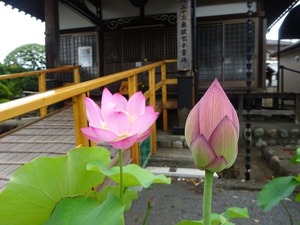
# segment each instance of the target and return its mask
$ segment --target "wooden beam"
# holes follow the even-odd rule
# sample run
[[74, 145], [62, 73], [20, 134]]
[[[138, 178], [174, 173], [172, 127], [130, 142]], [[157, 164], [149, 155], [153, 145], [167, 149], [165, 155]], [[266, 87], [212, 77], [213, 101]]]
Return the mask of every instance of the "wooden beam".
[[59, 30], [59, 25], [58, 4], [58, 0], [45, 0], [45, 36], [46, 36], [45, 40], [46, 60], [46, 64], [47, 68], [52, 68], [59, 67], [60, 65], [60, 56], [59, 51], [60, 47]]

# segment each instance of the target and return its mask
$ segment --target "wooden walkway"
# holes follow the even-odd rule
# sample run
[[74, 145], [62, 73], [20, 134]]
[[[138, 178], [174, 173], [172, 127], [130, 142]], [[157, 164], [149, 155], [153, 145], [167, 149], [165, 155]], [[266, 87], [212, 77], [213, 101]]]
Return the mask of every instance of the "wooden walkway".
[[0, 191], [5, 186], [13, 172], [19, 167], [25, 163], [28, 162], [37, 157], [44, 156], [55, 156], [64, 155], [69, 150], [73, 149], [75, 145], [74, 125], [72, 107], [68, 107], [67, 109], [60, 111], [45, 118], [28, 125], [9, 134], [0, 138]]
[[[73, 112], [73, 108], [71, 106], [55, 113], [21, 128], [6, 135], [0, 137], [0, 192], [5, 186], [10, 178], [12, 173], [19, 167], [37, 157], [46, 156], [57, 156], [66, 154], [70, 150], [76, 147], [75, 144], [75, 136]], [[109, 148], [114, 164], [117, 159], [117, 152], [114, 148]], [[124, 164], [130, 163], [130, 152], [126, 151]]]

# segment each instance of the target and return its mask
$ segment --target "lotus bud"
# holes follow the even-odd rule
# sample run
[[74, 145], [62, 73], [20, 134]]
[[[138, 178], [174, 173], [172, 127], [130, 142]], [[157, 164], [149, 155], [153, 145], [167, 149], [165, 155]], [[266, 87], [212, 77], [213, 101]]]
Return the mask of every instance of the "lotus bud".
[[191, 151], [193, 156], [195, 165], [202, 170], [208, 170], [214, 172], [219, 172], [232, 166], [236, 159], [238, 150], [239, 126], [239, 120], [236, 111], [216, 78], [204, 95], [191, 111], [188, 116], [185, 127], [185, 136], [187, 144]]

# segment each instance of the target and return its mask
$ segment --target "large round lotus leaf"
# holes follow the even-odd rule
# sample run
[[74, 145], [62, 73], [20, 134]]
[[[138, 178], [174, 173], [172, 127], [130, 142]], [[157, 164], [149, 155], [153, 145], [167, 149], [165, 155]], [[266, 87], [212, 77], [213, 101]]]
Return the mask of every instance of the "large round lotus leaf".
[[84, 194], [103, 181], [104, 175], [96, 171], [87, 171], [86, 166], [90, 161], [97, 160], [102, 161], [105, 165], [109, 165], [111, 161], [109, 152], [103, 148], [93, 147], [95, 148], [77, 148], [68, 152], [66, 156], [37, 158], [21, 167], [15, 171], [5, 189], [0, 194], [0, 224], [11, 225], [39, 225], [47, 221], [55, 206], [62, 198], [75, 196]]
[[114, 194], [110, 193], [104, 203], [100, 205], [96, 198], [86, 197], [81, 196], [70, 198], [66, 198], [60, 201], [57, 205], [49, 221], [48, 221], [43, 225], [100, 225], [124, 225], [124, 216], [123, 218], [124, 210], [124, 206], [121, 200]]

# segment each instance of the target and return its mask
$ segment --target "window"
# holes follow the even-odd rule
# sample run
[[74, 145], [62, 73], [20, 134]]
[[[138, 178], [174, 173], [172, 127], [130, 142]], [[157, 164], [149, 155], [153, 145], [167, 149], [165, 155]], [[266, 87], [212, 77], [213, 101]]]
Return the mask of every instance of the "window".
[[[97, 35], [93, 33], [84, 33], [82, 34], [61, 35], [60, 40], [60, 55], [61, 65], [71, 65], [79, 63], [78, 56], [78, 47], [87, 46], [92, 47], [92, 66], [88, 67], [83, 67], [80, 69], [81, 77], [81, 81], [91, 80], [99, 76], [99, 71], [97, 57]], [[65, 82], [73, 82], [73, 76], [69, 74], [59, 74], [58, 77], [59, 80], [63, 80]]]
[[247, 25], [245, 21], [232, 21], [230, 22], [223, 22], [211, 24], [201, 24], [197, 26], [197, 42], [196, 46], [197, 56], [197, 66], [199, 86], [206, 86], [205, 82], [210, 82], [216, 78], [223, 83], [224, 86], [245, 86], [246, 75], [247, 69], [246, 70], [247, 56]]

